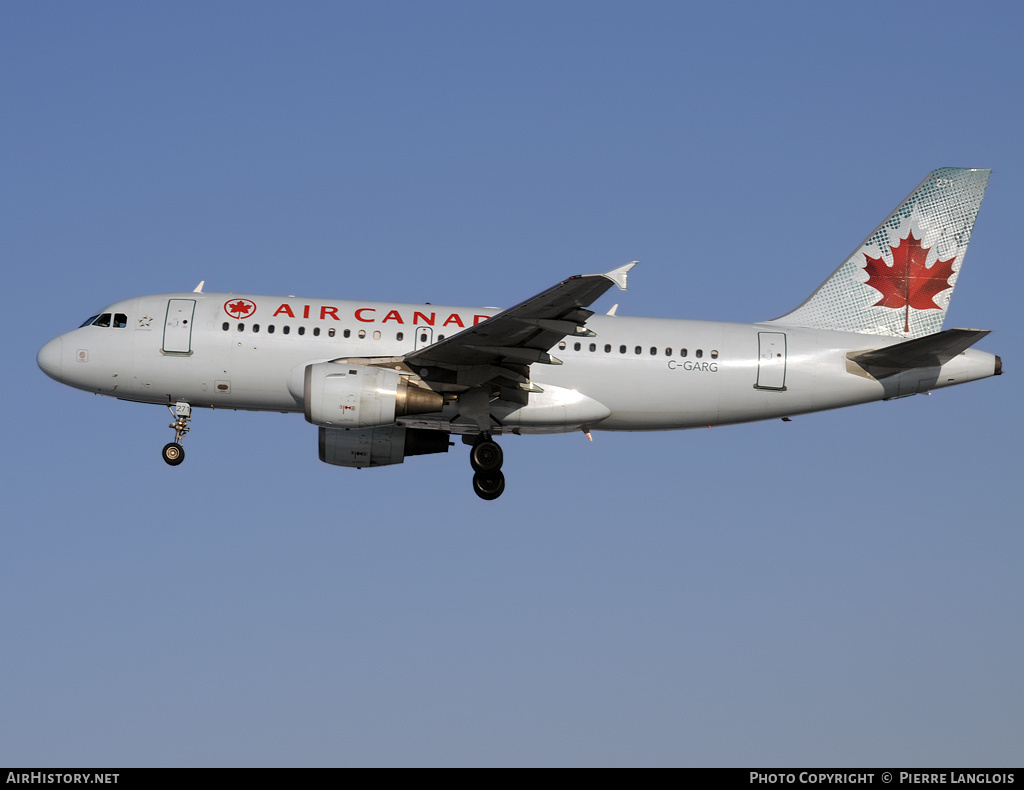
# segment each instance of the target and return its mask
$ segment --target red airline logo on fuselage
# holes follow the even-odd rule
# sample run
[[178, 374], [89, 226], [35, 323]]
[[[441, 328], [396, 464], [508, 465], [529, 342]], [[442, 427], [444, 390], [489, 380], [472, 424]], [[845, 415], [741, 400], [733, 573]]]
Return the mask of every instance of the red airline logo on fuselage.
[[224, 305], [225, 312], [230, 316], [237, 319], [252, 317], [256, 310], [256, 304], [250, 300], [244, 299], [233, 299], [227, 301]]

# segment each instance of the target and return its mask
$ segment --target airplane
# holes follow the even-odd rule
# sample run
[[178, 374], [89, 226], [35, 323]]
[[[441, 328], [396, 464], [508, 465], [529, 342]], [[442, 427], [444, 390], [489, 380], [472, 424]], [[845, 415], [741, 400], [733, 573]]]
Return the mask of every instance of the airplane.
[[587, 308], [614, 285], [624, 290], [635, 261], [605, 273], [573, 276], [508, 309], [482, 308], [203, 292], [203, 282], [194, 291], [144, 296], [116, 302], [41, 348], [36, 362], [49, 377], [72, 387], [129, 401], [166, 405], [171, 411], [175, 436], [161, 451], [165, 462], [174, 467], [184, 460], [183, 442], [195, 407], [301, 413], [318, 431], [320, 461], [357, 469], [403, 463], [406, 457], [448, 452], [456, 435], [468, 446], [475, 494], [488, 501], [504, 492], [503, 454], [495, 436], [578, 432], [675, 430], [768, 420], [911, 395], [1003, 373], [1000, 357], [971, 348], [988, 330], [941, 329], [991, 170], [946, 168], [933, 171], [803, 303], [782, 317], [750, 324], [619, 316], [615, 308], [600, 316]]

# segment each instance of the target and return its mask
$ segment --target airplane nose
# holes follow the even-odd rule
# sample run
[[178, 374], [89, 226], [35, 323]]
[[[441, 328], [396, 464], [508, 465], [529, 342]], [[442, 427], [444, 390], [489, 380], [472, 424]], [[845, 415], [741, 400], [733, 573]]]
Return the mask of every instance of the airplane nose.
[[37, 359], [37, 364], [44, 373], [59, 382], [62, 381], [61, 376], [61, 372], [62, 348], [63, 344], [62, 339], [59, 337], [50, 341], [38, 352]]

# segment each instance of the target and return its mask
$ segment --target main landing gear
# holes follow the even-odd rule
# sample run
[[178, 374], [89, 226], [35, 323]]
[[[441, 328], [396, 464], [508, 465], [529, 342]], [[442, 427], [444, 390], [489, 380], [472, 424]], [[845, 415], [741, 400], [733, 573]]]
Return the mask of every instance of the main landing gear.
[[180, 443], [185, 435], [189, 430], [188, 424], [191, 418], [191, 408], [189, 403], [179, 402], [172, 406], [168, 406], [175, 421], [168, 426], [175, 430], [175, 440], [163, 447], [162, 454], [164, 461], [171, 466], [176, 466], [182, 463], [185, 456], [184, 451]]
[[487, 434], [482, 434], [472, 446], [470, 453], [470, 461], [475, 473], [473, 479], [474, 492], [481, 498], [485, 500], [494, 500], [502, 494], [505, 488], [505, 480], [501, 468], [503, 461], [503, 453], [500, 446]]

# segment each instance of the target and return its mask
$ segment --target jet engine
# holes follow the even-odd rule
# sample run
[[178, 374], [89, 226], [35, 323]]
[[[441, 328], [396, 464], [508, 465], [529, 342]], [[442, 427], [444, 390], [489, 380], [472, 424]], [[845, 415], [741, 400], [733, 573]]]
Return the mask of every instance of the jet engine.
[[415, 429], [393, 426], [356, 430], [347, 430], [321, 427], [319, 431], [319, 459], [330, 464], [348, 467], [375, 467], [402, 463], [407, 456], [447, 452], [450, 445], [448, 433], [439, 431]]
[[315, 425], [326, 428], [359, 429], [392, 425], [397, 417], [441, 411], [444, 404], [442, 395], [430, 390], [412, 385], [395, 370], [348, 363], [324, 362], [310, 365], [305, 368], [304, 391], [304, 410], [307, 421]]

